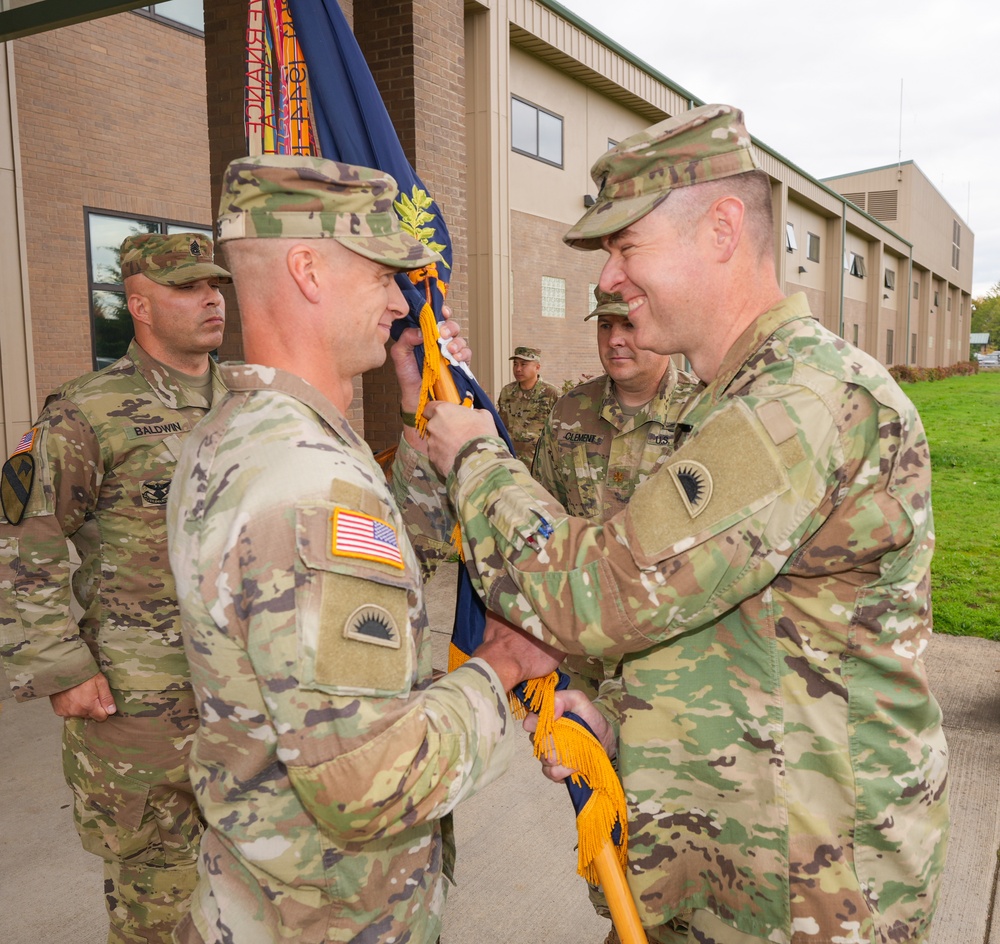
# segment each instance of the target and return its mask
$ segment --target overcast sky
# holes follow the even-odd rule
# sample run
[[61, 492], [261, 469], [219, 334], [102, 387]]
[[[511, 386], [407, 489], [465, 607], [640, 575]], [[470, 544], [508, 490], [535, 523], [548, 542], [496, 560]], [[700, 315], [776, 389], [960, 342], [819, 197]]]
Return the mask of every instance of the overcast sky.
[[818, 179], [893, 163], [900, 157], [914, 161], [975, 235], [973, 296], [980, 296], [1000, 280], [1000, 4], [995, 0], [840, 0], [834, 3], [784, 0], [717, 0], [709, 5], [674, 4], [661, 0], [559, 0], [563, 5], [662, 74], [706, 102], [724, 102], [743, 108], [750, 133]]

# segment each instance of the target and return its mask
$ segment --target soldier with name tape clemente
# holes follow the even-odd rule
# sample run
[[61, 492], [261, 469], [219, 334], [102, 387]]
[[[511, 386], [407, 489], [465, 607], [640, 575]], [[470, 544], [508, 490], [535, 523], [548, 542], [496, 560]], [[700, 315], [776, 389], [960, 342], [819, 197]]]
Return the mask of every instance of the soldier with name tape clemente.
[[[600, 523], [624, 509], [637, 486], [655, 472], [673, 454], [676, 427], [689, 401], [701, 389], [697, 378], [677, 368], [669, 355], [637, 348], [627, 306], [619, 293], [608, 293], [594, 286], [595, 308], [582, 320], [595, 323], [598, 355], [606, 373], [573, 388], [558, 399], [545, 423], [535, 451], [531, 475], [563, 505], [569, 515]], [[594, 698], [602, 691], [606, 699], [621, 685], [617, 658], [605, 659], [599, 656], [569, 655], [561, 667], [570, 679], [570, 686]], [[600, 916], [612, 917], [600, 887], [590, 886], [589, 898]], [[617, 931], [612, 927], [604, 944], [618, 944]]]
[[128, 236], [120, 248], [120, 266], [135, 336], [124, 357], [103, 370], [80, 377], [54, 392], [3, 468], [0, 531], [0, 655], [17, 701], [48, 697], [56, 714], [64, 717], [63, 758], [65, 777], [73, 792], [76, 825], [85, 848], [103, 858], [110, 944], [167, 944], [196, 882], [196, 857], [203, 826], [187, 775], [188, 752], [197, 717], [181, 635], [174, 583], [167, 557], [166, 503], [183, 440], [225, 389], [210, 355], [222, 341], [226, 310], [218, 287], [230, 274], [214, 263], [212, 242], [200, 232]]
[[776, 280], [771, 181], [758, 165], [740, 110], [721, 104], [693, 108], [623, 141], [594, 163], [598, 200], [564, 238], [571, 246], [607, 252], [599, 287], [623, 295], [640, 347], [684, 354], [706, 387], [685, 412], [676, 452], [635, 491], [626, 509], [599, 525], [566, 514], [504, 450], [487, 415], [431, 404], [429, 454], [446, 479], [487, 606], [570, 652], [623, 658], [621, 695], [596, 707], [577, 692], [560, 698], [588, 719], [616, 760], [629, 806], [629, 885], [651, 942], [721, 944], [926, 943], [937, 901], [949, 829], [946, 743], [922, 658], [931, 632], [930, 565], [934, 540], [928, 446], [919, 416], [883, 365], [819, 324], [801, 293], [785, 298]]

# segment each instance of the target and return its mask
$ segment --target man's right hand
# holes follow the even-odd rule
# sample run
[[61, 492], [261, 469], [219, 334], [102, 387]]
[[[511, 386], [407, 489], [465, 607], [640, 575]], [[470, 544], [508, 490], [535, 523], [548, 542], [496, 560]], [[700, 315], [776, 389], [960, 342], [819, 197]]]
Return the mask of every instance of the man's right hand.
[[100, 722], [106, 720], [109, 715], [116, 712], [116, 706], [106, 678], [101, 672], [81, 684], [49, 696], [51, 705], [55, 714], [61, 717], [74, 717], [87, 718]]
[[543, 677], [556, 669], [565, 657], [564, 653], [549, 646], [492, 612], [487, 612], [483, 641], [472, 655], [487, 660], [498, 674], [506, 692], [529, 678]]
[[[610, 757], [614, 758], [617, 748], [615, 734], [608, 722], [585, 693], [571, 688], [555, 692], [555, 717], [559, 718], [568, 712], [575, 714], [589, 726]], [[575, 772], [573, 769], [560, 765], [554, 757], [547, 755], [541, 759], [543, 774], [554, 782], [561, 782]], [[533, 734], [537, 728], [538, 714], [529, 713], [524, 719], [523, 729]]]

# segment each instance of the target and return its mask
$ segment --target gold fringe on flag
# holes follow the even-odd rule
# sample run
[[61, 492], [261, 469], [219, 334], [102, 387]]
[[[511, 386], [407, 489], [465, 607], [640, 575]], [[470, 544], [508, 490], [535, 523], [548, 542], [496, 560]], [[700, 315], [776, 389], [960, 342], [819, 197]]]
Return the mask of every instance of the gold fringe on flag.
[[604, 846], [616, 823], [620, 824], [621, 840], [614, 850], [623, 872], [627, 861], [627, 813], [625, 797], [620, 781], [601, 742], [577, 723], [565, 718], [555, 718], [554, 703], [558, 673], [554, 672], [545, 677], [528, 680], [525, 684], [525, 698], [527, 709], [538, 714], [538, 725], [533, 737], [534, 753], [537, 758], [554, 757], [559, 764], [575, 771], [570, 777], [575, 783], [585, 782], [592, 791], [592, 795], [577, 816], [578, 835], [578, 873], [594, 886], [601, 883], [593, 861]]

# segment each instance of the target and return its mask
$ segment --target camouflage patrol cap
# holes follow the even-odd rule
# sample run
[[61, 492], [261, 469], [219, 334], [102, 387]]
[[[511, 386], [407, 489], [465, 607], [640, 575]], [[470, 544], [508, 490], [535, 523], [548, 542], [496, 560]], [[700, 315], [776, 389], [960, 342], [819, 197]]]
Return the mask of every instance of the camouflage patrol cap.
[[524, 346], [518, 346], [509, 360], [519, 359], [523, 360], [540, 362], [541, 353], [540, 349]]
[[716, 104], [701, 106], [659, 123], [624, 140], [597, 160], [590, 172], [600, 189], [595, 203], [563, 238], [566, 243], [576, 248], [588, 250], [601, 248], [600, 237], [617, 232], [649, 213], [675, 189], [752, 171], [758, 166], [751, 150], [751, 139], [745, 127], [742, 111], [729, 105]]
[[247, 238], [331, 238], [361, 256], [395, 268], [415, 269], [441, 259], [439, 255], [410, 235], [402, 231], [393, 204], [398, 192], [395, 179], [381, 171], [315, 157], [286, 155], [263, 155], [232, 160], [225, 172], [216, 231], [218, 242]]
[[628, 317], [628, 307], [620, 293], [608, 293], [595, 286], [594, 293], [597, 304], [594, 310], [585, 317], [583, 321], [588, 321], [600, 315], [614, 315]]
[[130, 236], [122, 242], [119, 252], [121, 274], [123, 279], [140, 273], [161, 285], [179, 285], [210, 278], [231, 282], [231, 274], [213, 262], [213, 242], [203, 234], [190, 232], [170, 234], [148, 233]]

